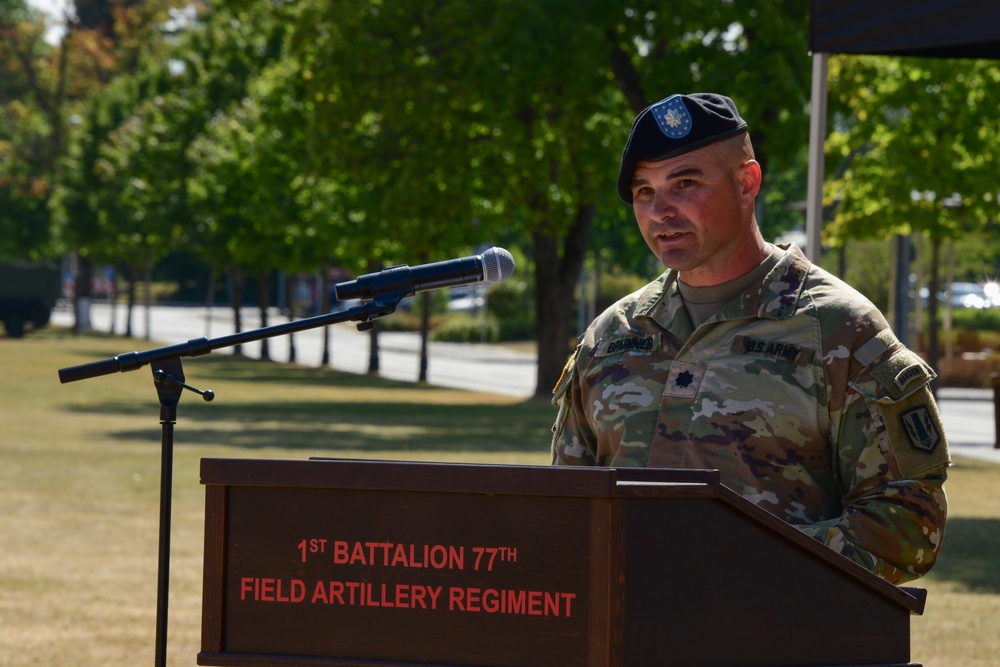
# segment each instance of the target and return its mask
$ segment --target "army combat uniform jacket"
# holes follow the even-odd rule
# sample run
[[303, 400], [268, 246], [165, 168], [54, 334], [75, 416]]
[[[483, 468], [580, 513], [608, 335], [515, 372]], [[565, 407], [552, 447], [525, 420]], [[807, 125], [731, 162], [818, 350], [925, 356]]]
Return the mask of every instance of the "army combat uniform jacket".
[[768, 275], [695, 329], [682, 302], [673, 270], [606, 310], [587, 330], [554, 392], [559, 412], [554, 428], [553, 459], [555, 464], [719, 469], [723, 484], [891, 582], [899, 583], [924, 575], [934, 563], [944, 532], [946, 500], [943, 488], [949, 456], [937, 408], [928, 387], [934, 371], [896, 339], [879, 310], [855, 290], [813, 264], [794, 246], [780, 249], [781, 258]]

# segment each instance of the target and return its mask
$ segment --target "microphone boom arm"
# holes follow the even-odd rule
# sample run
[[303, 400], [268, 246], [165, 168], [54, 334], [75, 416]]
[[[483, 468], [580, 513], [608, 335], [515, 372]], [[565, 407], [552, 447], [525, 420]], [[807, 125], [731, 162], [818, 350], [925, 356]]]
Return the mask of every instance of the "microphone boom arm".
[[195, 357], [207, 355], [216, 350], [347, 321], [357, 321], [359, 330], [370, 329], [374, 320], [393, 313], [400, 301], [408, 295], [405, 291], [395, 291], [381, 294], [377, 298], [341, 312], [327, 314], [214, 338], [196, 338], [186, 342], [139, 352], [130, 352], [101, 360], [63, 368], [58, 371], [60, 382], [67, 383], [115, 373], [136, 370], [147, 364], [174, 357]]

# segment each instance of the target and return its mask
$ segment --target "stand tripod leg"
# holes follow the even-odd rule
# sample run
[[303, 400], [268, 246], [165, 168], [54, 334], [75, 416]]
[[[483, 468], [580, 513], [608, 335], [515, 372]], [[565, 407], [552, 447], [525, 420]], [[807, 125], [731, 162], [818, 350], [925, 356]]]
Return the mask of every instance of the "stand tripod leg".
[[152, 365], [153, 376], [161, 406], [160, 416], [162, 436], [161, 441], [161, 464], [158, 573], [155, 651], [155, 667], [166, 667], [167, 632], [169, 589], [173, 448], [173, 436], [179, 398], [183, 390], [184, 375], [179, 356], [162, 360]]
[[174, 421], [164, 421], [162, 425], [160, 498], [158, 576], [156, 626], [155, 667], [166, 667], [167, 628], [169, 589], [172, 483], [173, 454], [172, 450]]

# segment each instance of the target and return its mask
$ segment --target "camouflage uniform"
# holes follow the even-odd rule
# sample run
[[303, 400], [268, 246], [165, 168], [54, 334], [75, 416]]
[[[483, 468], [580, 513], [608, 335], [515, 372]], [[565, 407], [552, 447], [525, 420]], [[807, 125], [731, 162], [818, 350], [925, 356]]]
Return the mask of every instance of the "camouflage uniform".
[[556, 464], [719, 469], [722, 483], [891, 582], [898, 583], [924, 575], [933, 565], [942, 540], [947, 507], [943, 486], [950, 457], [937, 409], [928, 387], [934, 371], [898, 341], [877, 309], [855, 290], [809, 262], [795, 246], [779, 249], [780, 259], [768, 275], [695, 330], [683, 305], [673, 270], [606, 310], [588, 329], [554, 392], [559, 412], [553, 431], [553, 459]]

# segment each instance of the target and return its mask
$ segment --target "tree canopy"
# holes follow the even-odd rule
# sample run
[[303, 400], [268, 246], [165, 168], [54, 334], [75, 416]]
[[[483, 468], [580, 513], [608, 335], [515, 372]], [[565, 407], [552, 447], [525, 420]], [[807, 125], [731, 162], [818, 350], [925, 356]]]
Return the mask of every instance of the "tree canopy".
[[1000, 103], [1000, 65], [992, 61], [909, 58], [878, 56], [839, 56], [831, 59], [830, 75], [835, 127], [827, 141], [827, 151], [835, 177], [825, 184], [826, 201], [837, 204], [836, 216], [826, 231], [831, 242], [846, 238], [885, 238], [896, 233], [925, 232], [933, 239], [955, 238], [973, 226], [996, 225], [1000, 211], [1000, 189], [996, 177], [1000, 132], [995, 116]]
[[[333, 262], [356, 274], [382, 264], [436, 261], [491, 244], [507, 245], [520, 258], [517, 281], [530, 277], [539, 356], [537, 393], [549, 392], [577, 332], [574, 319], [579, 277], [589, 258], [649, 275], [658, 271], [615, 188], [618, 160], [631, 123], [638, 110], [674, 92], [713, 91], [732, 96], [746, 119], [765, 175], [758, 216], [769, 240], [802, 221], [793, 204], [804, 194], [810, 62], [807, 47], [808, 4], [790, 0], [694, 0], [667, 8], [655, 0], [579, 0], [467, 2], [463, 0], [279, 0], [171, 0], [77, 1], [59, 43], [47, 41], [48, 20], [17, 0], [0, 0], [0, 258], [77, 255], [83, 266], [96, 262], [137, 269], [180, 251], [217, 271], [318, 271]], [[826, 228], [826, 243], [918, 232], [937, 243], [971, 233], [994, 239], [1000, 195], [994, 174], [1000, 131], [996, 124], [1000, 70], [994, 61], [835, 56], [829, 69], [833, 131], [827, 139], [826, 203], [836, 216]]]

